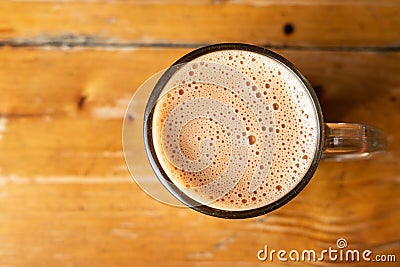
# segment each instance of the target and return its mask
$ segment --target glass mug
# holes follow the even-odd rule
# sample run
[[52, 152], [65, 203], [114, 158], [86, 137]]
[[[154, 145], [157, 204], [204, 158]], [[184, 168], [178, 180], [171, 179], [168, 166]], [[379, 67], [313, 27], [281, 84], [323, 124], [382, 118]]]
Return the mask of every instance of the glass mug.
[[135, 94], [126, 112], [123, 129], [123, 141], [124, 155], [131, 174], [142, 189], [153, 198], [171, 205], [187, 207], [211, 216], [233, 219], [254, 217], [273, 211], [293, 199], [309, 182], [322, 158], [341, 160], [367, 157], [376, 152], [385, 151], [386, 137], [380, 130], [367, 125], [350, 123], [325, 123], [317, 97], [311, 85], [295, 66], [280, 55], [263, 48], [246, 44], [226, 43], [203, 47], [188, 53], [167, 69], [147, 80]]

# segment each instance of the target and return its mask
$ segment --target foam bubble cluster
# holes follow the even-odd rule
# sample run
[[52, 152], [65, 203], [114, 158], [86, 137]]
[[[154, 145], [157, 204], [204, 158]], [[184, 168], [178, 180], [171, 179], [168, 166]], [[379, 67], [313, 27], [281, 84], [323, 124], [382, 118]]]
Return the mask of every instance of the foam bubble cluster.
[[189, 196], [201, 203], [217, 208], [228, 210], [245, 210], [260, 207], [279, 199], [296, 186], [306, 173], [314, 156], [318, 136], [316, 115], [313, 103], [304, 85], [287, 67], [271, 58], [248, 51], [226, 50], [207, 54], [181, 67], [168, 82], [154, 109], [153, 126], [152, 132], [154, 145], [160, 164], [173, 182]]

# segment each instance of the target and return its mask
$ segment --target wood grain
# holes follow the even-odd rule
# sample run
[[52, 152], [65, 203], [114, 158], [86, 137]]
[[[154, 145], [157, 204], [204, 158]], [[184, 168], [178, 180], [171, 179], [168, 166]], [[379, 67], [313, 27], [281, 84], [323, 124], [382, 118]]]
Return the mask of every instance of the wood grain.
[[[126, 171], [122, 157], [121, 134], [123, 115], [132, 95], [144, 80], [152, 74], [166, 67], [189, 50], [183, 49], [142, 48], [128, 51], [93, 49], [50, 50], [21, 48], [3, 48], [0, 53], [2, 71], [0, 99], [8, 99], [0, 107], [4, 125], [0, 146], [0, 150], [8, 153], [0, 153], [0, 161], [3, 173], [10, 175], [73, 175], [106, 176], [119, 175]], [[398, 84], [400, 84], [400, 77], [394, 74], [400, 72], [400, 53], [342, 52], [313, 52], [280, 50], [280, 53], [290, 59], [301, 69], [318, 91], [326, 120], [335, 121], [363, 122], [383, 128], [391, 140], [390, 145], [399, 158], [400, 142], [391, 123], [399, 120], [398, 110], [400, 109]]]
[[[372, 1], [353, 2], [331, 1], [318, 2], [314, 1], [289, 2], [269, 1], [202, 1], [195, 4], [185, 4], [181, 1], [164, 4], [142, 4], [146, 1], [52, 1], [48, 2], [36, 1], [21, 2], [17, 1], [1, 1], [0, 6], [2, 12], [0, 28], [0, 40], [3, 44], [20, 45], [97, 45], [134, 44], [139, 45], [150, 44], [192, 44], [222, 42], [244, 42], [262, 45], [287, 46], [312, 46], [331, 47], [335, 46], [378, 47], [398, 47], [400, 43], [400, 32], [395, 25], [400, 25], [400, 5], [398, 1], [386, 1], [379, 5]], [[291, 34], [285, 34], [284, 25], [289, 23], [295, 28]]]
[[[9, 98], [2, 107], [3, 132], [0, 142], [1, 189], [0, 206], [2, 211], [0, 233], [2, 257], [1, 264], [16, 266], [36, 265], [83, 266], [89, 265], [122, 266], [133, 264], [140, 266], [154, 265], [161, 261], [167, 266], [180, 266], [190, 264], [196, 266], [254, 266], [265, 263], [256, 261], [256, 252], [265, 245], [278, 249], [314, 249], [318, 251], [334, 245], [338, 237], [345, 237], [353, 249], [371, 249], [377, 254], [399, 254], [398, 227], [399, 212], [392, 209], [399, 206], [400, 135], [392, 123], [400, 119], [398, 95], [398, 53], [295, 51], [278, 51], [297, 64], [317, 87], [323, 103], [330, 104], [325, 111], [332, 119], [365, 122], [379, 126], [387, 132], [390, 141], [389, 152], [373, 161], [340, 163], [323, 162], [309, 186], [293, 202], [268, 216], [235, 222], [207, 217], [190, 210], [165, 206], [150, 198], [133, 183], [125, 166], [121, 150], [121, 138], [122, 116], [130, 96], [147, 76], [169, 64], [189, 50], [179, 49], [145, 48], [127, 51], [96, 49], [51, 50], [24, 48], [4, 48], [0, 51], [3, 67], [1, 98]], [[79, 106], [81, 95], [87, 97]], [[16, 257], [24, 252], [25, 257]]]
[[[368, 266], [397, 266], [400, 259], [400, 132], [398, 125], [400, 118], [400, 33], [396, 26], [400, 24], [400, 3], [396, 0], [371, 1], [309, 0], [239, 0], [235, 1], [129, 0], [108, 1], [104, 0], [48, 0], [44, 1], [0, 1], [0, 266], [24, 267], [29, 266], [228, 266], [288, 266], [284, 261], [263, 262], [257, 261], [257, 251], [268, 245], [269, 249], [302, 250], [336, 248], [337, 238], [346, 238], [350, 249], [371, 250], [376, 254], [396, 255], [397, 263], [369, 262]], [[388, 138], [388, 152], [368, 161], [336, 162], [322, 161], [309, 185], [290, 203], [270, 214], [256, 218], [236, 221], [213, 218], [185, 208], [175, 208], [160, 203], [145, 194], [131, 178], [124, 162], [121, 140], [122, 122], [125, 109], [132, 95], [146, 78], [166, 67], [190, 50], [203, 43], [233, 41], [268, 45], [293, 62], [313, 84], [320, 100], [326, 121], [362, 122], [377, 126], [384, 130]], [[297, 266], [332, 266], [332, 261], [318, 262], [298, 262]], [[292, 34], [284, 34], [283, 27], [288, 22], [295, 26]], [[365, 262], [341, 264], [351, 266], [366, 266]]]
[[[345, 164], [323, 163], [313, 181], [299, 197], [283, 208], [267, 216], [241, 221], [229, 221], [208, 217], [187, 209], [172, 208], [153, 201], [128, 180], [112, 183], [97, 182], [89, 184], [81, 181], [60, 183], [50, 181], [29, 179], [17, 182], [8, 181], [6, 186], [1, 187], [0, 205], [2, 210], [0, 234], [2, 251], [1, 264], [17, 266], [35, 265], [82, 266], [92, 265], [113, 266], [149, 266], [162, 262], [166, 266], [200, 265], [219, 266], [254, 266], [268, 263], [256, 261], [256, 252], [265, 245], [277, 249], [314, 249], [318, 251], [334, 246], [339, 237], [345, 237], [352, 249], [370, 249], [377, 253], [398, 255], [400, 248], [397, 229], [398, 215], [392, 208], [399, 205], [399, 178], [390, 178], [390, 172], [380, 173], [381, 165], [370, 162]], [[283, 264], [275, 261], [274, 266]]]
[[[52, 49], [14, 48], [4, 47], [0, 52], [0, 99], [8, 99], [0, 104], [0, 113], [4, 115], [62, 115], [79, 116], [84, 114], [100, 118], [121, 118], [134, 92], [150, 76], [166, 68], [179, 58], [191, 50], [187, 48], [138, 48], [125, 50], [100, 48], [72, 49]], [[319, 95], [328, 121], [342, 120], [351, 108], [357, 107], [377, 98], [384, 98], [392, 101], [395, 106], [400, 95], [398, 87], [400, 78], [396, 73], [400, 73], [400, 52], [309, 51], [280, 49], [275, 51], [286, 57], [296, 65], [313, 84]], [[347, 97], [350, 92], [355, 97]]]

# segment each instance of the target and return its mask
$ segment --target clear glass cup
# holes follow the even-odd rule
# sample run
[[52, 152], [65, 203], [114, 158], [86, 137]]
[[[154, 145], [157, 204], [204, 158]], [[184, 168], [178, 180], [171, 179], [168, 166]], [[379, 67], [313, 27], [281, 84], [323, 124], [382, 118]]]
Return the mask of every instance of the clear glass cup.
[[[383, 132], [374, 127], [356, 123], [324, 123], [322, 111], [316, 95], [311, 85], [295, 66], [283, 57], [269, 50], [247, 44], [227, 43], [208, 46], [195, 50], [184, 56], [176, 62], [168, 69], [157, 74], [147, 81], [134, 96], [126, 112], [123, 129], [123, 144], [125, 157], [129, 170], [136, 181], [147, 194], [160, 201], [171, 205], [188, 207], [205, 214], [217, 217], [232, 219], [255, 217], [272, 211], [282, 206], [298, 195], [311, 179], [321, 159], [326, 159], [339, 161], [353, 159], [367, 158], [376, 153], [384, 151], [386, 147], [386, 138]], [[250, 52], [270, 58], [287, 67], [306, 88], [315, 110], [315, 117], [318, 129], [317, 141], [311, 163], [307, 171], [301, 179], [293, 188], [280, 198], [264, 206], [242, 210], [226, 210], [213, 207], [207, 203], [202, 203], [194, 199], [172, 181], [163, 168], [156, 153], [153, 140], [153, 121], [154, 109], [158, 101], [167, 88], [170, 79], [180, 71], [188, 64], [193, 64], [198, 58], [213, 52], [239, 50]]]

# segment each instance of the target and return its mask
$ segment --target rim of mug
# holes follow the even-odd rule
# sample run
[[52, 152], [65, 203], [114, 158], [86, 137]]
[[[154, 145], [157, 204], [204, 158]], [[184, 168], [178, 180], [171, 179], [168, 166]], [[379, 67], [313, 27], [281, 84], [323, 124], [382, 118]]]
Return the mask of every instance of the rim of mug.
[[[143, 129], [145, 148], [149, 162], [158, 179], [169, 192], [183, 204], [195, 210], [204, 214], [216, 217], [228, 219], [241, 219], [259, 216], [268, 213], [281, 207], [287, 203], [300, 193], [310, 181], [322, 157], [324, 134], [324, 122], [321, 107], [315, 92], [311, 85], [302, 73], [292, 63], [282, 56], [268, 49], [248, 44], [238, 43], [221, 43], [198, 48], [190, 52], [179, 59], [168, 68], [156, 84], [150, 96], [145, 109]], [[199, 57], [209, 53], [223, 50], [242, 50], [257, 53], [269, 57], [278, 61], [288, 67], [300, 80], [305, 86], [308, 91], [313, 103], [318, 123], [318, 132], [317, 145], [313, 159], [307, 172], [294, 188], [290, 190], [287, 194], [271, 203], [261, 207], [245, 210], [225, 210], [214, 208], [198, 202], [188, 196], [174, 184], [163, 169], [157, 158], [152, 138], [152, 122], [155, 105], [165, 86], [174, 73], [180, 69], [186, 63], [188, 63]]]

